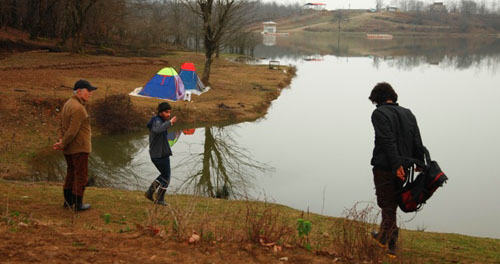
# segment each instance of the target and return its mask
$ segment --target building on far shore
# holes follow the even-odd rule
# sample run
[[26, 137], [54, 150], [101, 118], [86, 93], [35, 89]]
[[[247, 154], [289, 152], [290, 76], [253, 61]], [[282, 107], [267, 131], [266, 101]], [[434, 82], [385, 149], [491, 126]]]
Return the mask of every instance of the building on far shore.
[[431, 5], [430, 6], [430, 11], [433, 12], [442, 13], [446, 13], [447, 11], [447, 10], [443, 2], [435, 2]]
[[277, 25], [277, 23], [272, 21], [266, 21], [268, 22], [263, 22], [263, 34], [273, 34], [277, 33], [276, 27]]
[[326, 8], [326, 4], [324, 3], [307, 3], [304, 5], [304, 9], [308, 9], [315, 10], [319, 11], [327, 9]]
[[387, 6], [386, 9], [388, 12], [394, 12], [398, 11], [398, 7], [392, 6]]

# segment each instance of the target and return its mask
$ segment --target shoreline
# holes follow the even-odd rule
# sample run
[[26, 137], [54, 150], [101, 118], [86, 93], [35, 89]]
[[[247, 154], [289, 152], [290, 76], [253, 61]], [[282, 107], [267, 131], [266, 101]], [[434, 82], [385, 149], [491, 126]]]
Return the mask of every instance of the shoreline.
[[[330, 217], [296, 210], [287, 206], [259, 201], [241, 200], [227, 200], [180, 194], [167, 196], [168, 207], [155, 206], [145, 198], [143, 192], [90, 187], [86, 191], [85, 202], [92, 204], [91, 210], [74, 214], [62, 207], [61, 184], [48, 182], [25, 182], [0, 180], [2, 221], [0, 221], [0, 249], [5, 248], [9, 251], [0, 251], [0, 256], [7, 260], [21, 262], [29, 257], [31, 261], [60, 261], [66, 254], [78, 252], [79, 260], [103, 262], [119, 259], [135, 262], [147, 255], [146, 262], [154, 255], [159, 260], [181, 263], [193, 263], [192, 254], [198, 260], [205, 260], [214, 263], [273, 263], [286, 256], [291, 263], [347, 263], [369, 261], [391, 262], [384, 253], [367, 235], [374, 225], [363, 216], [346, 218]], [[500, 257], [500, 239], [482, 238], [450, 233], [440, 233], [402, 229], [398, 261], [418, 263], [442, 263], [449, 262], [472, 263], [496, 263]], [[296, 226], [299, 219], [310, 221], [312, 229], [305, 240], [298, 235]], [[16, 254], [28, 245], [35, 255]], [[261, 235], [246, 232], [247, 228], [258, 230]], [[164, 246], [170, 249], [166, 254], [158, 254]], [[199, 240], [188, 242], [196, 234]], [[345, 240], [344, 232], [348, 233], [350, 238]], [[129, 254], [131, 250], [136, 254]]]

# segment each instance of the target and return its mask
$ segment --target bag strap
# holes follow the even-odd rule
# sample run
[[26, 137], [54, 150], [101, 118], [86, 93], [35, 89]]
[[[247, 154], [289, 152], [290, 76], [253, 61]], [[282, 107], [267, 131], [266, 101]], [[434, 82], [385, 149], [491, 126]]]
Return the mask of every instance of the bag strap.
[[424, 168], [430, 165], [432, 160], [431, 159], [430, 154], [428, 150], [425, 146], [423, 146], [424, 154], [424, 162], [421, 161], [413, 158], [407, 157], [402, 157], [402, 159], [403, 159], [417, 165], [418, 166], [422, 168]]

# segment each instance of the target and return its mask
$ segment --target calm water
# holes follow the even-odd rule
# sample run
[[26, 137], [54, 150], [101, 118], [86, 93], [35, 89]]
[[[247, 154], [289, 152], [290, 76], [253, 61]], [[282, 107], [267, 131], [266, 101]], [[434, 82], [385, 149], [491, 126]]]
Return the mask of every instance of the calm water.
[[[500, 39], [395, 39], [391, 41], [368, 41], [362, 38], [347, 38], [334, 35], [324, 36], [312, 44], [310, 35], [293, 35], [256, 46], [252, 53], [264, 63], [270, 60], [279, 60], [281, 64], [294, 64], [297, 68], [297, 77], [273, 104], [265, 117], [255, 122], [218, 127], [200, 127], [191, 135], [178, 131], [172, 160], [173, 172], [171, 192], [186, 192], [213, 196], [252, 197], [280, 203], [298, 209], [335, 216], [342, 216], [344, 209], [352, 207], [358, 201], [375, 201], [370, 162], [374, 136], [370, 115], [375, 107], [367, 98], [372, 88], [377, 82], [384, 81], [391, 83], [398, 93], [400, 105], [411, 109], [417, 117], [424, 143], [449, 177], [449, 182], [437, 192], [418, 215], [399, 213], [400, 220], [406, 228], [500, 238], [500, 206], [498, 158], [500, 158], [500, 127], [498, 115], [500, 107]], [[94, 149], [90, 167], [94, 185], [130, 189], [144, 189], [158, 175], [147, 154], [147, 134], [141, 133], [128, 135], [99, 137], [94, 139]], [[60, 180], [64, 176], [64, 162], [58, 154], [44, 159], [43, 166], [37, 168], [41, 179]]]

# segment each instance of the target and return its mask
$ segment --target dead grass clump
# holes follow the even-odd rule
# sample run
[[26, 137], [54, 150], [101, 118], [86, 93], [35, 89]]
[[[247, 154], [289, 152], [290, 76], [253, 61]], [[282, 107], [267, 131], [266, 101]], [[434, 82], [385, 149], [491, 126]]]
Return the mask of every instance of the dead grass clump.
[[144, 127], [145, 126], [144, 122], [145, 118], [143, 114], [134, 107], [128, 95], [124, 94], [116, 94], [105, 97], [107, 98], [97, 100], [92, 106], [92, 116], [95, 121], [95, 125], [103, 131], [103, 133], [112, 134], [136, 130]]
[[346, 210], [344, 220], [334, 225], [333, 230], [334, 228], [333, 244], [335, 251], [341, 258], [360, 262], [365, 261], [369, 261], [376, 263], [383, 259], [384, 251], [380, 249], [369, 235], [377, 219], [378, 214], [373, 214], [374, 206], [371, 202], [363, 208], [359, 209], [360, 203], [356, 203], [352, 208]]
[[[288, 67], [288, 71], [289, 73], [292, 77], [296, 76], [297, 68], [295, 65], [291, 65], [291, 63]], [[290, 79], [291, 81], [291, 78]]]
[[268, 203], [258, 206], [254, 204], [248, 203], [246, 207], [246, 214], [245, 221], [246, 229], [248, 232], [248, 238], [251, 242], [263, 244], [273, 243], [277, 243], [281, 244], [286, 243], [291, 239], [293, 234], [295, 234], [295, 230], [289, 226], [284, 216], [282, 215], [281, 210], [274, 205]]

